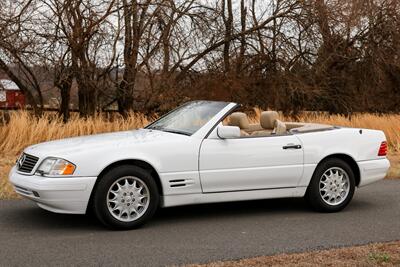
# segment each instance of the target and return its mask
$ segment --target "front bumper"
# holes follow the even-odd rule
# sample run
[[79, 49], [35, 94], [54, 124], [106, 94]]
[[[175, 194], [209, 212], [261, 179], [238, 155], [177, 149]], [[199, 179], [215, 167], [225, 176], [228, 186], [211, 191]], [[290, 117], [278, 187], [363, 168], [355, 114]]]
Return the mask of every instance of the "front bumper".
[[18, 194], [35, 202], [40, 207], [47, 210], [58, 213], [81, 214], [87, 213], [86, 211], [92, 190], [96, 181], [97, 177], [80, 177], [58, 178], [50, 178], [34, 175], [23, 175], [17, 172], [15, 167], [13, 167], [9, 175], [9, 180], [13, 185], [15, 190]]
[[361, 187], [380, 180], [385, 178], [390, 167], [390, 163], [388, 159], [386, 158], [382, 158], [382, 159], [363, 161], [358, 162], [358, 163], [360, 170], [360, 182], [359, 187]]

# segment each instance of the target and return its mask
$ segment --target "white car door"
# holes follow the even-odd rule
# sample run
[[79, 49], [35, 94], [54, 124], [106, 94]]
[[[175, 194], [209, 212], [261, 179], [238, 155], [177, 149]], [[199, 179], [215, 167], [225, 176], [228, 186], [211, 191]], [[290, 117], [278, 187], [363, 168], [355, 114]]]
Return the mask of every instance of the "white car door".
[[287, 188], [296, 187], [302, 175], [303, 169], [303, 149], [299, 139], [293, 135], [275, 135], [277, 136], [259, 137], [248, 137], [232, 139], [207, 138], [203, 140], [200, 150], [199, 163], [199, 168], [203, 193], [250, 190], [280, 188]]

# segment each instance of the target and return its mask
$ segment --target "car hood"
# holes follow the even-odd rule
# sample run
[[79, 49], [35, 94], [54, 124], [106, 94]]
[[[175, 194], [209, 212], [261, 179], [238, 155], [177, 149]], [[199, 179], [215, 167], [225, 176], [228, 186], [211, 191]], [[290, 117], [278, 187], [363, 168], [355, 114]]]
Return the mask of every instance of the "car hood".
[[137, 130], [125, 131], [85, 136], [75, 137], [41, 143], [26, 148], [24, 152], [30, 154], [40, 157], [46, 157], [50, 156], [59, 157], [64, 157], [72, 153], [90, 150], [96, 150], [103, 151], [111, 149], [116, 149], [130, 147], [136, 147], [141, 145], [152, 144], [169, 141], [181, 138], [189, 138], [187, 136], [154, 130], [142, 129]]

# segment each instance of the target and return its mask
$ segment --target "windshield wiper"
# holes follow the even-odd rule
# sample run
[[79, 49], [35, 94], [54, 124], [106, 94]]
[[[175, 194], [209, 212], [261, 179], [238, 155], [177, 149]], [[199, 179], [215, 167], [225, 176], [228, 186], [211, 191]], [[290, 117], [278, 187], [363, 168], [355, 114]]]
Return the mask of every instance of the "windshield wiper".
[[184, 135], [191, 136], [192, 134], [188, 132], [177, 130], [165, 128], [161, 126], [153, 126], [146, 128], [152, 130], [157, 130], [166, 132], [180, 134]]
[[148, 126], [150, 127], [146, 127], [146, 129], [155, 130], [163, 130], [163, 127], [161, 126]]
[[182, 135], [191, 136], [191, 133], [185, 132], [186, 131], [182, 131], [170, 129], [163, 128], [165, 129], [159, 129], [159, 130], [171, 133], [182, 134]]

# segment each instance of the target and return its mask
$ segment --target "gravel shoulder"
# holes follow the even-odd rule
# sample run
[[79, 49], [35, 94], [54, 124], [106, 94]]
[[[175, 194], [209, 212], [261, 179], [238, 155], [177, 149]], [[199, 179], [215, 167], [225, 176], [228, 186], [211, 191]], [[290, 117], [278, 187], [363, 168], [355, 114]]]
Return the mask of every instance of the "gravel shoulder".
[[400, 266], [400, 241], [396, 242], [380, 243], [369, 244], [362, 246], [347, 247], [338, 249], [322, 250], [300, 253], [286, 254], [282, 254], [270, 256], [265, 256], [234, 261], [222, 261], [200, 265], [196, 264], [185, 266], [188, 267], [227, 267], [256, 266], [312, 266], [396, 266]]

